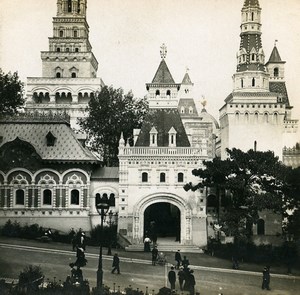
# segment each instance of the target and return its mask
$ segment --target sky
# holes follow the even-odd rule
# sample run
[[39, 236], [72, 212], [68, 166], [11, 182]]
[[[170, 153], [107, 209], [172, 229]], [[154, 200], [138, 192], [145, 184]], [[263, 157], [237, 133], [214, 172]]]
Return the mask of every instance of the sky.
[[[164, 42], [167, 47], [166, 62], [176, 83], [181, 83], [187, 68], [194, 87], [194, 98], [198, 104], [203, 95], [207, 102], [206, 110], [218, 119], [219, 115], [218, 111], [222, 106], [226, 97], [233, 89], [232, 77], [236, 69], [236, 54], [239, 48], [240, 37], [241, 11], [244, 0], [87, 0], [87, 19], [90, 29], [90, 41], [99, 64], [97, 76], [102, 78], [105, 84], [118, 88], [122, 87], [126, 92], [132, 90], [136, 97], [143, 97], [147, 94], [145, 84], [151, 82], [160, 62], [160, 47]], [[56, 15], [56, 0], [0, 0], [0, 66], [4, 72], [17, 71], [22, 81], [26, 82], [26, 77], [40, 77], [42, 70], [40, 51], [48, 51], [48, 37], [52, 37], [52, 17]], [[293, 114], [294, 119], [300, 118], [300, 80], [298, 71], [300, 67], [300, 0], [259, 0], [262, 11], [262, 42], [267, 61], [277, 39], [277, 47], [282, 58], [285, 62], [285, 74], [290, 102], [294, 107]]]

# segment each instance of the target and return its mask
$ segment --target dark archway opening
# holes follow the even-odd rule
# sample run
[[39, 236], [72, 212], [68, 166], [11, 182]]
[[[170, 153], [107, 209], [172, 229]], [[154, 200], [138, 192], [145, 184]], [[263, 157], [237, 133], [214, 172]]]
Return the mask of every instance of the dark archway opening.
[[174, 238], [174, 241], [180, 241], [180, 212], [179, 208], [172, 204], [164, 202], [159, 202], [161, 203], [156, 203], [151, 205], [145, 210], [144, 217], [144, 236], [148, 235], [152, 241], [153, 240], [155, 243], [156, 238], [170, 237]]

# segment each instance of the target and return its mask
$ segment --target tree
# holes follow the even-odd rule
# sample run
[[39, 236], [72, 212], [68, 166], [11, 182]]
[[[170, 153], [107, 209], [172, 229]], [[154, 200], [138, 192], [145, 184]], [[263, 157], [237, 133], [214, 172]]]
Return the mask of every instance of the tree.
[[30, 266], [26, 266], [20, 273], [19, 276], [19, 280], [18, 284], [19, 288], [27, 290], [29, 294], [34, 291], [38, 289], [38, 284], [39, 286], [42, 282], [44, 278], [44, 276], [40, 266], [28, 265]]
[[242, 240], [248, 241], [252, 233], [252, 224], [257, 222], [259, 217], [259, 211], [266, 209], [271, 210], [276, 213], [283, 213], [282, 201], [284, 196], [284, 189], [287, 172], [287, 167], [280, 163], [277, 157], [270, 151], [266, 152], [262, 152], [250, 150], [246, 153], [236, 148], [227, 151], [229, 156], [225, 161], [214, 157], [213, 161], [204, 161], [205, 169], [196, 169], [191, 172], [200, 178], [200, 182], [195, 185], [191, 183], [185, 185], [186, 190], [190, 189], [195, 191], [199, 188], [207, 187], [215, 189], [219, 206], [221, 197], [225, 195], [230, 198], [225, 209], [225, 213], [219, 214], [219, 223], [225, 233], [234, 237], [235, 244]]
[[97, 96], [91, 98], [87, 109], [89, 114], [86, 118], [80, 120], [80, 126], [88, 135], [89, 144], [93, 150], [101, 155], [106, 166], [114, 166], [118, 165], [118, 146], [121, 133], [123, 132], [124, 139], [133, 142], [133, 129], [140, 127], [145, 113], [147, 112], [148, 106], [145, 99], [134, 99], [132, 94], [130, 91], [128, 94], [124, 95], [122, 88], [116, 89], [112, 87], [104, 86], [101, 91]]
[[12, 74], [9, 71], [6, 75], [0, 68], [0, 115], [10, 115], [18, 112], [18, 109], [24, 105], [25, 100], [23, 97], [24, 84], [19, 80], [18, 73], [16, 72]]

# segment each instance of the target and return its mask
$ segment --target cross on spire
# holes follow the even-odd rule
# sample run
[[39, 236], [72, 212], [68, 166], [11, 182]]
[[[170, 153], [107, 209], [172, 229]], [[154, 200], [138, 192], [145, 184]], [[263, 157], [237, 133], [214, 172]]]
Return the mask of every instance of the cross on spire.
[[165, 59], [167, 54], [167, 48], [165, 44], [163, 43], [161, 47], [160, 48], [160, 54], [162, 59]]
[[278, 40], [276, 39], [274, 43], [275, 48], [276, 47]]

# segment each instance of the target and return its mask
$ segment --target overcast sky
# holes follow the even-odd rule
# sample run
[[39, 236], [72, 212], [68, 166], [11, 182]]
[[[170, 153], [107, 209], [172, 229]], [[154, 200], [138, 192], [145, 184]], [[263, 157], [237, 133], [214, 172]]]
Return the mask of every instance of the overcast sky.
[[[166, 61], [175, 81], [180, 84], [188, 66], [191, 79], [194, 84], [194, 98], [199, 102], [203, 94], [206, 98], [208, 111], [218, 118], [218, 110], [223, 104], [226, 97], [232, 90], [232, 76], [236, 69], [236, 53], [239, 47], [240, 38], [241, 10], [244, 0], [88, 0], [87, 19], [90, 29], [90, 39], [94, 54], [99, 62], [98, 77], [102, 78], [105, 84], [124, 88], [125, 92], [131, 89], [136, 97], [142, 97], [146, 94], [145, 83], [151, 82], [161, 59], [159, 53], [161, 44], [165, 43], [168, 51]], [[40, 51], [48, 51], [48, 37], [52, 37], [52, 17], [56, 15], [56, 0], [0, 0], [0, 67], [5, 71], [18, 71], [22, 80], [26, 83], [26, 77], [41, 77], [41, 66]], [[285, 73], [290, 101], [294, 108], [293, 116], [296, 120], [300, 115], [300, 0], [259, 0], [262, 11], [262, 41], [267, 61], [277, 38], [277, 46], [282, 59], [286, 61]]]

